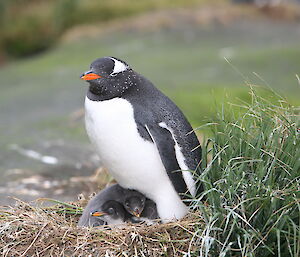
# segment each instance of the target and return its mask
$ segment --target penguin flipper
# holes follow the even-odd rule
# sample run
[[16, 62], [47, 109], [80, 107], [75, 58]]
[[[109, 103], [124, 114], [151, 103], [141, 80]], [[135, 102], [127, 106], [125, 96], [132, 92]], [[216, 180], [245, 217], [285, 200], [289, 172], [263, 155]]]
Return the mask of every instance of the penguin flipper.
[[158, 125], [156, 126], [151, 126], [145, 125], [145, 129], [146, 129], [153, 142], [158, 150], [160, 157], [165, 168], [168, 176], [170, 179], [177, 193], [182, 194], [186, 194], [188, 189], [184, 179], [179, 165], [176, 156], [175, 147], [176, 143], [173, 138], [169, 130], [162, 127]]

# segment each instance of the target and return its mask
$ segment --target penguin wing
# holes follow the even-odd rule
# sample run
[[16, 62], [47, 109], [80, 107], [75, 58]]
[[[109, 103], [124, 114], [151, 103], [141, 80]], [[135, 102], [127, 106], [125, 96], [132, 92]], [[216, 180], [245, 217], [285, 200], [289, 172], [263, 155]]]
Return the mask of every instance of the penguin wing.
[[146, 129], [150, 137], [158, 150], [160, 157], [165, 168], [168, 176], [170, 179], [176, 191], [179, 193], [185, 194], [188, 189], [182, 174], [176, 155], [176, 151], [175, 149], [176, 143], [170, 131], [158, 124], [156, 125], [145, 125], [145, 129]]

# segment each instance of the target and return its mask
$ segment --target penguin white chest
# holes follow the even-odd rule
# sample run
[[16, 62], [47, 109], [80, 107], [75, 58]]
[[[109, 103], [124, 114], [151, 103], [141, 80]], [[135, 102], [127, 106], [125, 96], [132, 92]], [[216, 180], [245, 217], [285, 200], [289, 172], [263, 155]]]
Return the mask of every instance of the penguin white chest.
[[[121, 98], [116, 98], [104, 101], [91, 101], [87, 97], [85, 102], [86, 114], [86, 129], [91, 141], [95, 146], [101, 160], [104, 165], [118, 182], [125, 187], [136, 189], [136, 185], [147, 179], [155, 177], [163, 178], [167, 180], [168, 178], [158, 152], [153, 143], [145, 140], [139, 135], [134, 117], [134, 113], [132, 105], [126, 100]], [[150, 171], [150, 166], [152, 170], [157, 170], [156, 172]]]

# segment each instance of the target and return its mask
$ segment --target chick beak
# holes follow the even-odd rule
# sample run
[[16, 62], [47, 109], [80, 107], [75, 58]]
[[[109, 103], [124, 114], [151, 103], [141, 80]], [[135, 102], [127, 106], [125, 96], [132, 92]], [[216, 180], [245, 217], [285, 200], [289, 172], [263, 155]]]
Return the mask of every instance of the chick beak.
[[81, 79], [87, 81], [94, 80], [100, 78], [101, 78], [101, 76], [92, 72], [93, 71], [88, 71], [84, 73], [80, 76]]
[[137, 217], [140, 217], [141, 213], [139, 210], [140, 209], [136, 209], [133, 211], [133, 215]]
[[96, 211], [94, 212], [93, 212], [89, 215], [96, 217], [100, 217], [105, 215], [108, 213]]

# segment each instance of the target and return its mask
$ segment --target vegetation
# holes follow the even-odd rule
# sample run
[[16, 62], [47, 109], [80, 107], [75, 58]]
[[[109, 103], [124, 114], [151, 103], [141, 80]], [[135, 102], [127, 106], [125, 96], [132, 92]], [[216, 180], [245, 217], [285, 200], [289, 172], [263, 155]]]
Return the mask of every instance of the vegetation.
[[54, 45], [65, 30], [75, 25], [85, 23], [106, 21], [129, 16], [154, 9], [160, 9], [170, 7], [191, 6], [205, 1], [190, 0], [186, 1], [175, 0], [142, 0], [138, 1], [122, 0], [104, 0], [100, 1], [94, 0], [42, 0], [0, 0], [0, 28], [1, 32], [0, 39], [0, 56], [4, 54], [14, 57], [18, 57], [27, 56], [44, 50]]
[[279, 105], [275, 105], [259, 96], [256, 91], [251, 89], [252, 103], [240, 105], [242, 111], [239, 115], [219, 113], [219, 119], [210, 125], [212, 136], [203, 148], [204, 154], [203, 164], [205, 168], [201, 178], [205, 186], [205, 194], [201, 197], [206, 199], [207, 205], [203, 206], [200, 199], [194, 202], [200, 208], [205, 219], [206, 227], [198, 232], [202, 234], [199, 252], [204, 256], [264, 256], [300, 256], [300, 250], [300, 153], [299, 110], [286, 103], [284, 99], [278, 98]]
[[[232, 2], [229, 0], [215, 0], [211, 1], [205, 0], [188, 0], [184, 1], [178, 0], [142, 0], [138, 1], [122, 0], [101, 0], [103, 1], [92, 0], [0, 0], [0, 28], [1, 32], [0, 39], [0, 61], [6, 58], [27, 56], [41, 52], [55, 45], [63, 33], [68, 29], [79, 24], [83, 24], [108, 21], [136, 15], [142, 13], [153, 10], [160, 10], [169, 8], [188, 7], [207, 5], [212, 6], [216, 4], [226, 4]], [[300, 11], [297, 5], [289, 5], [285, 3], [285, 5], [269, 8], [263, 8], [256, 12], [251, 8], [247, 11], [253, 16], [258, 16], [262, 13], [275, 19], [296, 20], [300, 18]], [[224, 20], [232, 19], [236, 14]], [[201, 19], [205, 18], [206, 14]]]
[[1, 235], [0, 250], [3, 255], [28, 255], [32, 256], [47, 255], [96, 255], [119, 256], [209, 256], [269, 256], [294, 257], [300, 254], [300, 157], [299, 109], [290, 105], [282, 98], [273, 94], [272, 102], [261, 97], [255, 89], [251, 88], [252, 102], [231, 107], [232, 112], [221, 111], [217, 120], [206, 125], [210, 128], [210, 136], [203, 148], [202, 175], [198, 178], [204, 183], [205, 191], [201, 196], [193, 201], [192, 209], [194, 210], [189, 216], [180, 221], [161, 225], [130, 225], [109, 230], [105, 227], [101, 228], [76, 228], [77, 217], [82, 210], [83, 202], [65, 204], [55, 200], [43, 199], [59, 204], [51, 207], [37, 207], [18, 201], [16, 207], [0, 209], [0, 231]]

